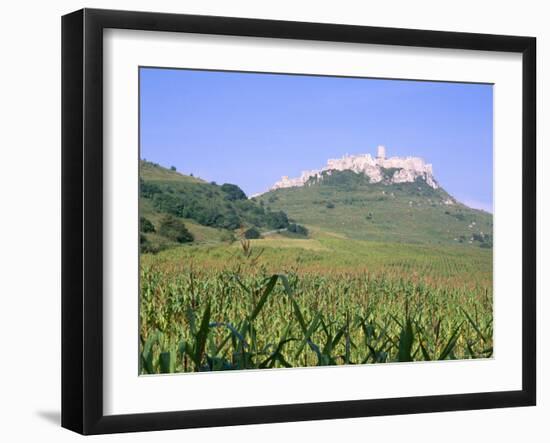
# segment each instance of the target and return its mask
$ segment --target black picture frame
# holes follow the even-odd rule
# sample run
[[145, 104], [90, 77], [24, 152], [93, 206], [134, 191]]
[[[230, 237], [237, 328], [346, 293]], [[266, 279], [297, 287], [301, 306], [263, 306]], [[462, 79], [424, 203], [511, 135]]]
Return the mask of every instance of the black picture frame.
[[[296, 421], [510, 407], [536, 405], [536, 94], [536, 38], [526, 37], [402, 29], [206, 16], [84, 9], [63, 16], [62, 21], [62, 426], [82, 434], [94, 434]], [[103, 88], [103, 30], [108, 28], [276, 38], [407, 46], [512, 52], [522, 54], [523, 75], [522, 120], [522, 193], [523, 197], [522, 268], [522, 390], [476, 393], [298, 404], [291, 404], [122, 415], [104, 415], [103, 410], [102, 268], [103, 264], [102, 194], [103, 160]]]

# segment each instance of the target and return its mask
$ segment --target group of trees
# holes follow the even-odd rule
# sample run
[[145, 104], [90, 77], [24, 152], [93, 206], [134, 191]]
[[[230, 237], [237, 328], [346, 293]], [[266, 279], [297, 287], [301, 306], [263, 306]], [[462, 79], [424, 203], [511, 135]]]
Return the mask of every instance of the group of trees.
[[261, 234], [259, 230], [257, 228], [253, 227], [252, 227], [248, 229], [243, 233], [244, 238], [249, 239], [257, 239], [261, 238]]
[[230, 201], [243, 200], [247, 200], [246, 194], [238, 186], [233, 184], [225, 183], [220, 187], [221, 191], [225, 194], [225, 199]]
[[[294, 223], [289, 223], [283, 228], [276, 228], [279, 229], [286, 229], [287, 232], [301, 237], [307, 237], [309, 232], [304, 226]], [[261, 238], [261, 233], [256, 227], [252, 227], [246, 230], [245, 230], [243, 234], [244, 238], [249, 239], [257, 239]]]
[[[140, 177], [140, 197], [147, 200], [147, 206], [162, 215], [161, 219], [154, 217], [154, 222], [144, 217], [140, 217], [140, 241], [142, 252], [157, 252], [170, 244], [193, 242], [193, 236], [181, 219], [190, 219], [201, 225], [221, 229], [229, 233], [228, 240], [234, 240], [236, 229], [246, 227], [242, 234], [247, 239], [261, 238], [261, 231], [285, 230], [294, 235], [308, 236], [306, 227], [290, 222], [286, 213], [280, 210], [270, 210], [263, 200], [249, 199], [243, 190], [235, 184], [227, 183], [220, 185], [213, 182], [208, 183], [200, 180], [186, 180], [182, 175], [182, 180], [144, 179]], [[171, 167], [172, 172], [176, 169]]]
[[276, 229], [283, 229], [289, 227], [289, 221], [287, 216], [285, 212], [281, 211], [272, 212], [268, 211], [266, 214], [266, 223], [269, 228]]
[[160, 235], [178, 243], [183, 243], [192, 242], [194, 239], [193, 235], [188, 231], [183, 222], [176, 218], [170, 215], [166, 215], [160, 222], [160, 226], [158, 231], [159, 235]]
[[235, 230], [242, 226], [253, 226], [274, 229], [282, 229], [287, 228], [289, 223], [287, 215], [282, 211], [271, 211], [265, 208], [263, 204], [248, 199], [245, 193], [236, 185], [227, 183], [220, 186], [211, 183], [161, 184], [152, 183], [140, 180], [140, 193], [141, 197], [148, 199], [156, 210], [181, 218], [188, 218], [194, 220], [201, 225], [231, 230]]
[[[140, 248], [141, 252], [156, 253], [168, 247], [170, 242], [177, 243], [186, 243], [191, 242], [195, 239], [192, 234], [181, 220], [167, 213], [160, 221], [157, 230], [153, 223], [148, 219], [142, 216], [140, 218]], [[153, 237], [147, 234], [158, 234]]]

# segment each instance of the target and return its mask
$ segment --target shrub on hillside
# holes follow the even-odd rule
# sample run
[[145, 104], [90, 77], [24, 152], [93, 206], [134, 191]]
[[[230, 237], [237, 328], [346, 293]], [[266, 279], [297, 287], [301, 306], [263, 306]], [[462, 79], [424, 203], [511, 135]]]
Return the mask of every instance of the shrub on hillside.
[[293, 223], [292, 223], [287, 227], [288, 232], [294, 233], [303, 236], [307, 236], [308, 234], [308, 229], [305, 227], [301, 225]]
[[259, 230], [253, 227], [251, 227], [244, 232], [244, 238], [249, 239], [259, 239], [261, 236]]
[[161, 221], [159, 230], [159, 234], [173, 241], [180, 243], [192, 242], [194, 238], [192, 234], [188, 231], [183, 222], [174, 217], [170, 215], [166, 215]]
[[225, 183], [220, 188], [222, 192], [224, 192], [226, 201], [227, 200], [233, 201], [238, 200], [246, 200], [247, 198], [246, 194], [242, 190], [239, 186], [233, 184]]
[[288, 227], [289, 223], [288, 218], [285, 212], [281, 211], [277, 211], [275, 212], [268, 212], [266, 217], [267, 225], [273, 229], [283, 229]]
[[161, 188], [157, 185], [152, 183], [145, 182], [144, 180], [140, 178], [140, 194], [142, 197], [149, 198], [153, 198], [155, 194], [158, 194], [162, 192]]
[[140, 232], [147, 233], [155, 232], [155, 228], [152, 222], [146, 218], [142, 216], [140, 218]]
[[148, 238], [143, 234], [140, 234], [140, 253], [150, 253], [155, 254], [165, 249], [166, 249], [167, 245], [158, 241], [153, 241]]
[[220, 240], [227, 243], [231, 244], [236, 241], [236, 239], [235, 234], [231, 231], [227, 230], [223, 230], [220, 236]]

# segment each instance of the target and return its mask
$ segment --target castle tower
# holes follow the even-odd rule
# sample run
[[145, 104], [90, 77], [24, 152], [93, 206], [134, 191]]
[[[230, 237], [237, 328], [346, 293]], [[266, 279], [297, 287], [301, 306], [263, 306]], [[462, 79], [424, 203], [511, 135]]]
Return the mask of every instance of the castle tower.
[[386, 156], [385, 149], [386, 148], [382, 145], [379, 145], [377, 148], [377, 159], [384, 160]]

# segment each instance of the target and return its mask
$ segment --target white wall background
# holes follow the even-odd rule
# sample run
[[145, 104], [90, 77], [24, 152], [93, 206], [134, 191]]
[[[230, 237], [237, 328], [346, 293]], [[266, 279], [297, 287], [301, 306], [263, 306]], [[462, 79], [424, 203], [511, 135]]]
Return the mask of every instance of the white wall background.
[[13, 1], [3, 3], [0, 45], [0, 185], [2, 201], [0, 219], [0, 439], [7, 442], [30, 441], [74, 441], [84, 438], [59, 427], [60, 399], [60, 16], [82, 7], [110, 8], [341, 23], [350, 24], [537, 36], [538, 40], [539, 254], [539, 366], [538, 407], [297, 423], [120, 435], [96, 437], [94, 441], [147, 441], [215, 440], [247, 442], [356, 439], [383, 441], [461, 442], [466, 441], [547, 441], [550, 437], [550, 385], [548, 381], [550, 328], [544, 314], [550, 305], [545, 296], [550, 288], [550, 277], [541, 275], [550, 263], [550, 237], [539, 228], [550, 221], [549, 180], [542, 177], [544, 170], [550, 172], [550, 157], [543, 152], [543, 138], [550, 123], [550, 94], [543, 83], [543, 77], [550, 77], [550, 31], [545, 3], [537, 0], [483, 2], [467, 0], [452, 3], [427, 0], [386, 2], [298, 0], [258, 1], [239, 0], [151, 1], [136, 0], [86, 1], [53, 0], [49, 2]]

